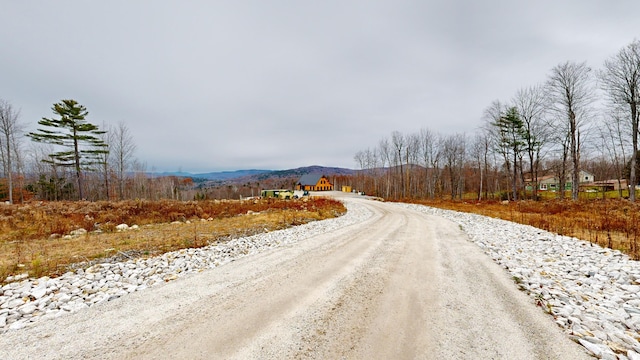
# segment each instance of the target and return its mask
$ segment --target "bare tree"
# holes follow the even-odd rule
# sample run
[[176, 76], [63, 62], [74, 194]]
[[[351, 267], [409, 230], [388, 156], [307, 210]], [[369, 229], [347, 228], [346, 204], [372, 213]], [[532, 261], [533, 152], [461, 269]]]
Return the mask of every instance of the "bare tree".
[[636, 164], [636, 156], [638, 149], [638, 129], [640, 117], [638, 110], [640, 103], [640, 41], [634, 40], [633, 42], [622, 49], [615, 55], [604, 62], [604, 69], [599, 72], [599, 76], [603, 90], [607, 93], [608, 97], [612, 103], [621, 106], [628, 107], [628, 120], [631, 125], [631, 131], [632, 153], [631, 160], [629, 184], [630, 188], [630, 201], [635, 201], [635, 187], [637, 183]]
[[599, 130], [602, 145], [601, 152], [607, 155], [612, 163], [618, 183], [619, 192], [619, 196], [622, 197], [622, 180], [624, 176], [625, 167], [627, 163], [628, 159], [629, 144], [627, 135], [629, 132], [628, 128], [630, 124], [623, 119], [623, 115], [618, 114], [614, 109], [609, 120], [604, 121]]
[[561, 115], [557, 117], [567, 124], [568, 132], [569, 147], [572, 164], [572, 199], [577, 201], [579, 192], [580, 155], [581, 141], [581, 130], [587, 121], [590, 110], [590, 106], [594, 100], [594, 93], [591, 78], [591, 69], [584, 63], [565, 62], [565, 63], [558, 65], [552, 69], [547, 82], [547, 88], [552, 101], [551, 104], [551, 109]]
[[562, 127], [559, 131], [552, 136], [552, 141], [556, 147], [554, 150], [557, 156], [549, 162], [548, 168], [552, 170], [554, 175], [558, 180], [557, 198], [565, 199], [565, 193], [568, 163], [567, 165], [570, 149], [570, 136], [568, 131]]
[[483, 196], [483, 191], [486, 200], [488, 190], [486, 185], [488, 174], [488, 158], [490, 147], [490, 141], [489, 136], [485, 131], [475, 135], [470, 151], [470, 156], [476, 167], [479, 176], [477, 192], [478, 200], [482, 200]]
[[440, 139], [438, 135], [428, 129], [424, 128], [420, 130], [419, 138], [420, 142], [419, 144], [421, 157], [421, 162], [424, 167], [425, 185], [426, 195], [430, 198], [435, 198], [436, 186], [439, 176], [439, 168], [440, 154], [439, 147]]
[[523, 124], [523, 137], [525, 150], [529, 161], [529, 171], [532, 184], [532, 197], [537, 200], [537, 192], [541, 150], [548, 140], [548, 130], [545, 117], [547, 109], [548, 100], [545, 90], [543, 86], [538, 85], [518, 90], [514, 97], [513, 102], [518, 111]]
[[17, 143], [18, 135], [23, 130], [21, 124], [18, 122], [19, 112], [14, 110], [11, 104], [4, 100], [0, 99], [0, 155], [1, 153], [4, 171], [7, 177], [8, 195], [8, 199], [11, 204], [13, 204], [13, 175], [15, 164], [14, 160], [19, 156], [17, 151], [19, 146]]
[[420, 148], [420, 141], [418, 133], [412, 133], [405, 136], [406, 146], [405, 154], [406, 174], [406, 183], [405, 187], [406, 191], [405, 197], [408, 196], [412, 197], [417, 195], [417, 191], [418, 183], [417, 176], [413, 176], [415, 172], [415, 167], [418, 163], [419, 154]]
[[386, 168], [385, 175], [386, 173], [385, 189], [384, 193], [387, 198], [390, 196], [391, 180], [391, 176], [390, 169], [392, 162], [392, 157], [393, 157], [390, 145], [388, 139], [384, 138], [379, 141], [379, 145], [378, 145], [382, 167]]
[[102, 127], [107, 131], [99, 135], [99, 137], [103, 143], [107, 145], [107, 151], [98, 155], [98, 159], [97, 164], [99, 167], [98, 172], [102, 173], [102, 181], [104, 185], [104, 195], [107, 200], [111, 200], [110, 181], [109, 183], [110, 175], [110, 164], [112, 161], [113, 154], [112, 153], [113, 146], [115, 142], [116, 130], [111, 126], [103, 123]]
[[357, 185], [356, 185], [360, 192], [363, 188], [364, 190], [365, 175], [365, 171], [367, 167], [367, 160], [366, 156], [367, 156], [365, 151], [358, 151], [354, 156], [354, 160], [359, 166], [360, 167], [360, 171], [356, 173]]
[[[401, 132], [397, 131], [392, 132], [391, 140], [394, 151], [394, 165], [396, 172], [399, 165], [400, 185], [400, 196], [403, 197], [405, 196], [404, 180], [404, 174], [403, 157], [406, 144], [405, 138]], [[395, 198], [398, 198], [398, 193], [396, 189], [396, 194]]]
[[370, 178], [372, 178], [373, 183], [372, 188], [376, 194], [378, 190], [378, 186], [379, 168], [378, 170], [379, 162], [379, 155], [376, 149], [371, 150], [368, 148], [365, 153], [365, 155], [367, 166], [367, 173]]
[[136, 146], [127, 126], [124, 122], [119, 122], [117, 126], [113, 131], [112, 145], [110, 148], [112, 155], [113, 167], [115, 170], [118, 181], [118, 195], [120, 199], [124, 199], [124, 190], [126, 174], [132, 168], [133, 156]]
[[466, 138], [465, 134], [454, 134], [443, 139], [443, 155], [447, 172], [449, 176], [450, 194], [452, 199], [458, 197], [462, 198], [464, 179], [462, 170], [464, 165], [465, 156]]

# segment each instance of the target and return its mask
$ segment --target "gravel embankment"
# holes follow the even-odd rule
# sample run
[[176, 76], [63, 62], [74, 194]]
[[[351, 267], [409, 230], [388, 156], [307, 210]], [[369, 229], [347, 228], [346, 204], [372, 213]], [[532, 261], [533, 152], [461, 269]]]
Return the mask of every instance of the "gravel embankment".
[[476, 244], [495, 261], [507, 270], [521, 289], [529, 294], [537, 305], [554, 317], [555, 321], [575, 341], [580, 343], [599, 359], [640, 359], [640, 263], [617, 251], [603, 248], [589, 242], [570, 237], [550, 233], [533, 227], [478, 215], [414, 205], [403, 204], [402, 206], [429, 214], [443, 217], [457, 222]]
[[57, 278], [26, 279], [10, 283], [0, 288], [0, 334], [12, 330], [17, 330], [40, 320], [54, 318], [120, 297], [155, 285], [174, 280], [187, 274], [222, 265], [240, 257], [256, 253], [285, 244], [290, 244], [311, 236], [360, 222], [372, 215], [366, 208], [347, 205], [348, 213], [338, 218], [310, 223], [286, 229], [231, 240], [227, 242], [194, 249], [188, 249], [167, 253], [157, 257], [131, 260], [124, 262], [97, 264], [84, 269], [66, 273]]

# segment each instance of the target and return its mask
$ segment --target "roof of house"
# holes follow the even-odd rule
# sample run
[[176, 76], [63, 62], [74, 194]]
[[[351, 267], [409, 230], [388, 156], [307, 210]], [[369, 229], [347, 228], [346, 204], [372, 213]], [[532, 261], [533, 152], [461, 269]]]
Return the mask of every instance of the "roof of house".
[[324, 175], [316, 173], [317, 174], [306, 174], [302, 176], [298, 182], [299, 184], [304, 185], [316, 185], [318, 182]]

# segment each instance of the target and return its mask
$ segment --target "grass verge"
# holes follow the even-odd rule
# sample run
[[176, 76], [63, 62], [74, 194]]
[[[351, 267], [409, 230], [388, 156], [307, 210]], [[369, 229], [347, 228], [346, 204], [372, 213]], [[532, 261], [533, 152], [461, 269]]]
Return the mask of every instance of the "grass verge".
[[[189, 202], [167, 201], [77, 202], [38, 202], [22, 205], [0, 205], [0, 283], [9, 276], [26, 273], [33, 277], [54, 276], [64, 273], [74, 264], [110, 257], [145, 257], [185, 248], [202, 247], [214, 242], [223, 242], [236, 237], [246, 236], [339, 216], [347, 211], [341, 202], [325, 198], [306, 198], [295, 200], [284, 200], [268, 199], [237, 201], [207, 201]], [[130, 227], [126, 230], [119, 230], [121, 223]]]

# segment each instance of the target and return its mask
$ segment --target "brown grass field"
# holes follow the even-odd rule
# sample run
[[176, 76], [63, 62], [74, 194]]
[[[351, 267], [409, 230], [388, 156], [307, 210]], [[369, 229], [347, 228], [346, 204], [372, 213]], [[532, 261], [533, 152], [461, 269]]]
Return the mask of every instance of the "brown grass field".
[[[67, 271], [71, 265], [108, 257], [144, 257], [190, 247], [200, 247], [234, 238], [338, 216], [347, 211], [340, 202], [324, 198], [294, 200], [196, 201], [187, 202], [167, 201], [77, 202], [33, 202], [23, 205], [0, 205], [0, 284], [7, 276], [26, 273], [30, 276], [55, 276]], [[529, 225], [562, 235], [572, 236], [625, 252], [634, 259], [640, 259], [639, 234], [640, 204], [618, 199], [572, 201], [568, 200], [520, 201], [505, 203], [494, 201], [461, 201], [441, 200], [431, 201], [403, 200], [435, 207], [478, 214]], [[139, 225], [137, 230], [117, 231], [118, 224]], [[76, 229], [87, 229], [86, 235], [68, 236]]]
[[598, 200], [580, 200], [575, 202], [570, 200], [516, 201], [505, 203], [494, 201], [452, 201], [448, 200], [426, 201], [405, 201], [446, 209], [472, 213], [498, 218], [532, 226], [562, 235], [572, 236], [598, 244], [604, 247], [621, 250], [635, 260], [640, 259], [639, 237], [640, 233], [640, 204], [621, 199]]
[[[342, 203], [326, 198], [306, 198], [295, 200], [284, 200], [268, 199], [235, 201], [133, 201], [111, 202], [33, 202], [22, 205], [0, 205], [0, 284], [9, 276], [26, 273], [33, 277], [58, 275], [67, 271], [71, 265], [107, 257], [144, 257], [189, 247], [202, 247], [214, 242], [226, 241], [231, 238], [284, 228], [312, 221], [336, 217], [347, 212]], [[139, 229], [122, 231], [115, 229], [118, 224], [139, 225]], [[80, 229], [87, 230], [85, 234], [70, 236], [71, 232]]]

